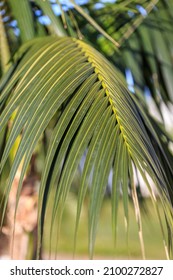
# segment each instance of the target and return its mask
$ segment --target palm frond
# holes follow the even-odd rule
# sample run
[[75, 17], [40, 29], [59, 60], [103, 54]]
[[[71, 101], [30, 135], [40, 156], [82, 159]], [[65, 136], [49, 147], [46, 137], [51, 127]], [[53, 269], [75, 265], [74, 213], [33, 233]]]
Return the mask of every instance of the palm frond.
[[[146, 173], [151, 177], [158, 189], [160, 199], [164, 208], [169, 233], [172, 235], [173, 217], [172, 207], [173, 199], [172, 183], [173, 183], [172, 168], [153, 127], [149, 120], [138, 105], [135, 97], [126, 88], [126, 83], [116, 69], [99, 53], [94, 48], [79, 40], [67, 37], [62, 38], [50, 37], [48, 38], [40, 38], [29, 43], [20, 50], [20, 54], [15, 58], [17, 65], [15, 71], [10, 76], [7, 72], [8, 83], [1, 85], [2, 91], [0, 98], [1, 109], [0, 126], [0, 132], [7, 126], [11, 115], [16, 112], [15, 118], [11, 128], [9, 128], [9, 136], [1, 160], [0, 171], [2, 172], [9, 156], [10, 151], [19, 135], [21, 135], [21, 140], [10, 171], [7, 185], [5, 189], [5, 200], [3, 214], [4, 215], [9, 193], [18, 168], [22, 169], [18, 189], [17, 198], [18, 202], [23, 180], [33, 153], [45, 130], [52, 119], [56, 117], [56, 124], [52, 133], [47, 153], [39, 191], [39, 211], [38, 215], [39, 227], [39, 249], [42, 239], [44, 221], [47, 204], [47, 198], [52, 189], [56, 186], [56, 190], [53, 204], [51, 229], [53, 233], [53, 224], [58, 215], [61, 222], [64, 205], [76, 170], [83, 154], [87, 151], [80, 187], [78, 200], [76, 226], [76, 235], [78, 227], [82, 205], [86, 192], [87, 186], [90, 185], [89, 217], [89, 251], [92, 258], [98, 219], [111, 167], [113, 171], [112, 208], [112, 215], [114, 235], [116, 231], [117, 211], [120, 192], [122, 189], [124, 212], [127, 231], [129, 222], [128, 213], [128, 194], [131, 190], [133, 184], [132, 165], [136, 166], [146, 180], [146, 184], [150, 187], [146, 177]], [[137, 208], [136, 196], [133, 189], [134, 203]], [[156, 203], [154, 194], [150, 192], [154, 203]], [[139, 230], [141, 229], [138, 215]]]
[[115, 1], [115, 3], [104, 3], [103, 7], [96, 9], [95, 6], [99, 1], [93, 1], [86, 4], [85, 9], [107, 33], [120, 43], [120, 55], [114, 53], [112, 45], [97, 32], [89, 27], [88, 23], [78, 16], [78, 24], [82, 34], [86, 34], [86, 38], [96, 46], [98, 50], [102, 52], [109, 60], [114, 62], [125, 74], [125, 69], [130, 69], [134, 82], [134, 88], [140, 89], [144, 93], [148, 88], [159, 109], [161, 98], [166, 104], [169, 102], [173, 102], [172, 83], [173, 68], [172, 63], [172, 54], [173, 40], [172, 31], [173, 15], [171, 11], [172, 4], [172, 0], [149, 1], [119, 1]]

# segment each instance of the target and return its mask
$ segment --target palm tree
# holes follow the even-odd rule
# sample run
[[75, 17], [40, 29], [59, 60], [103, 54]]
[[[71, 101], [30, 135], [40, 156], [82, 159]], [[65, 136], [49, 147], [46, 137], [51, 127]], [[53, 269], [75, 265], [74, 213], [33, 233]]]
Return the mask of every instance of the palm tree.
[[[1, 43], [0, 124], [1, 187], [4, 193], [1, 206], [3, 222], [11, 188], [15, 190], [15, 207], [13, 204], [13, 214], [15, 218], [22, 187], [30, 178], [40, 181], [38, 205], [38, 239], [37, 246], [38, 256], [41, 249], [45, 216], [50, 194], [56, 185], [51, 221], [51, 235], [57, 216], [60, 225], [66, 199], [77, 168], [84, 153], [86, 153], [78, 194], [75, 232], [77, 233], [82, 206], [89, 184], [90, 188], [89, 211], [89, 253], [92, 258], [96, 235], [98, 219], [109, 175], [112, 169], [112, 183], [111, 196], [113, 233], [116, 238], [117, 213], [120, 196], [122, 195], [126, 228], [128, 233], [129, 220], [128, 201], [132, 197], [135, 210], [143, 256], [145, 256], [143, 242], [139, 200], [134, 180], [136, 170], [140, 173], [149, 191], [154, 206], [159, 217], [158, 199], [161, 201], [167, 226], [167, 237], [162, 227], [163, 221], [159, 218], [168, 259], [172, 256], [173, 202], [173, 158], [169, 146], [172, 140], [164, 125], [155, 120], [150, 114], [145, 100], [146, 90], [150, 93], [162, 118], [161, 101], [168, 106], [173, 102], [172, 81], [172, 50], [173, 46], [171, 0], [154, 1], [122, 1], [124, 0], [106, 2], [86, 1], [82, 8], [72, 0], [67, 7], [61, 1], [37, 0], [2, 0], [0, 4], [1, 11], [0, 18]], [[40, 178], [35, 169], [35, 162], [40, 154], [45, 155]], [[127, 81], [123, 76], [128, 69], [133, 77], [133, 93], [127, 89]], [[158, 195], [151, 189], [151, 179], [157, 188]], [[59, 7], [61, 16], [55, 14]]]

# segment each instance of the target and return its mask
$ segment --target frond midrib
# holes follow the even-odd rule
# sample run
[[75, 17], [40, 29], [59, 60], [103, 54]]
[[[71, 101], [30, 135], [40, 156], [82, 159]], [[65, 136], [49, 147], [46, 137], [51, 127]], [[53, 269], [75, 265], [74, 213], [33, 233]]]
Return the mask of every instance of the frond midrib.
[[112, 109], [112, 111], [115, 116], [115, 118], [120, 130], [120, 133], [122, 133], [123, 138], [129, 153], [130, 155], [131, 153], [130, 148], [128, 142], [127, 143], [127, 138], [124, 132], [124, 129], [122, 124], [118, 113], [117, 110], [114, 105], [114, 102], [110, 95], [109, 88], [107, 85], [106, 81], [102, 74], [100, 70], [93, 59], [92, 58], [90, 54], [91, 49], [89, 52], [89, 50], [90, 46], [86, 45], [84, 42], [74, 39], [75, 41], [81, 49], [82, 52], [89, 62], [90, 62], [94, 69], [94, 71], [97, 75], [98, 79], [101, 83], [103, 88], [105, 91], [105, 93], [108, 98], [109, 103]]

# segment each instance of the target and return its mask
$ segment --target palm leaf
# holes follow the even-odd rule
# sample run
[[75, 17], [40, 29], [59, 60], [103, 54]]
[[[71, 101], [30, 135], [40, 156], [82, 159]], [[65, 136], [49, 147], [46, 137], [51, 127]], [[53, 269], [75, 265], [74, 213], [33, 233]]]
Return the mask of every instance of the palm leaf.
[[[58, 213], [59, 221], [61, 221], [64, 205], [76, 170], [83, 154], [87, 149], [87, 153], [79, 193], [76, 226], [76, 235], [77, 232], [82, 204], [86, 193], [86, 188], [90, 184], [89, 223], [89, 252], [92, 257], [96, 234], [97, 224], [103, 198], [110, 170], [113, 169], [112, 215], [114, 234], [116, 230], [117, 213], [120, 189], [122, 190], [125, 220], [128, 232], [128, 195], [133, 179], [131, 167], [134, 163], [144, 177], [147, 173], [156, 184], [166, 217], [168, 230], [172, 235], [173, 217], [172, 206], [173, 202], [172, 181], [172, 170], [169, 164], [169, 160], [164, 152], [152, 125], [137, 103], [136, 99], [126, 88], [126, 84], [120, 74], [103, 56], [90, 46], [83, 42], [75, 39], [66, 37], [62, 38], [51, 37], [47, 38], [40, 38], [24, 46], [14, 60], [18, 64], [14, 72], [6, 73], [8, 82], [1, 85], [2, 91], [0, 98], [1, 109], [0, 124], [0, 132], [6, 127], [11, 115], [16, 111], [15, 119], [9, 131], [8, 139], [2, 156], [0, 168], [2, 173], [9, 156], [10, 151], [19, 135], [21, 135], [21, 140], [12, 165], [5, 191], [6, 196], [3, 211], [4, 216], [9, 193], [16, 173], [20, 166], [21, 174], [17, 196], [17, 204], [19, 197], [23, 180], [33, 153], [45, 130], [53, 118], [57, 120], [49, 144], [39, 191], [39, 211], [38, 215], [39, 229], [39, 250], [42, 240], [44, 221], [49, 193], [57, 184], [53, 205], [51, 229], [53, 233], [53, 225]], [[133, 202], [137, 205], [136, 196]]]
[[98, 1], [90, 1], [85, 4], [85, 8], [91, 17], [112, 37], [119, 42], [120, 46], [119, 48], [120, 52], [115, 54], [111, 43], [93, 29], [91, 29], [87, 22], [82, 18], [78, 16], [78, 24], [82, 34], [86, 34], [86, 38], [96, 46], [98, 50], [105, 54], [109, 60], [113, 61], [124, 73], [126, 69], [130, 69], [132, 73], [134, 82], [134, 88], [138, 88], [144, 94], [147, 87], [159, 108], [161, 98], [166, 104], [173, 101], [172, 96], [172, 78], [173, 73], [172, 60], [172, 49], [173, 45], [172, 26], [173, 21], [172, 4], [172, 0], [148, 1], [121, 1], [122, 0], [111, 3], [104, 3], [103, 7], [96, 9], [95, 6]]

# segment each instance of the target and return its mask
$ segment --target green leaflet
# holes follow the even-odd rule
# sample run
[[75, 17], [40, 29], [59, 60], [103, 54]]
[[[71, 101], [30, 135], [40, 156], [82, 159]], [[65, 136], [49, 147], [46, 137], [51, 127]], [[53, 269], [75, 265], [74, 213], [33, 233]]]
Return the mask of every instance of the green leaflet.
[[75, 245], [76, 243], [77, 234], [79, 223], [80, 215], [82, 206], [87, 190], [87, 188], [90, 184], [89, 178], [92, 173], [92, 170], [94, 165], [96, 161], [96, 155], [98, 154], [98, 150], [101, 145], [103, 140], [107, 133], [108, 127], [107, 125], [106, 125], [109, 120], [111, 113], [111, 107], [109, 107], [102, 116], [96, 127], [90, 144], [87, 153], [81, 180], [81, 186], [79, 190], [76, 220], [75, 235]]
[[59, 18], [60, 17], [57, 17], [54, 13], [53, 8], [52, 10], [51, 4], [49, 0], [39, 1], [40, 0], [35, 0], [35, 1], [40, 7], [45, 15], [47, 15], [51, 21], [51, 25], [53, 29], [54, 32], [51, 32], [57, 34], [59, 36], [65, 36], [66, 34], [65, 29], [64, 29], [62, 24]]
[[97, 164], [95, 164], [93, 172], [93, 176], [91, 186], [91, 192], [89, 208], [89, 248], [90, 258], [93, 258], [94, 241], [95, 243], [97, 225], [99, 218], [99, 214], [101, 207], [102, 202], [105, 192], [105, 190], [108, 179], [109, 174], [113, 159], [116, 140], [116, 135], [115, 120], [112, 116], [112, 118], [110, 118], [106, 125], [105, 130], [107, 132], [102, 139], [102, 141], [98, 149], [96, 159]]
[[33, 18], [32, 11], [30, 8], [30, 2], [27, 0], [19, 0], [17, 1], [9, 0], [9, 3], [11, 7], [13, 15], [17, 20], [18, 26], [20, 29], [20, 35], [23, 42], [27, 42], [26, 41], [34, 38], [35, 32], [34, 23]]

